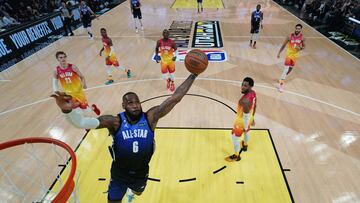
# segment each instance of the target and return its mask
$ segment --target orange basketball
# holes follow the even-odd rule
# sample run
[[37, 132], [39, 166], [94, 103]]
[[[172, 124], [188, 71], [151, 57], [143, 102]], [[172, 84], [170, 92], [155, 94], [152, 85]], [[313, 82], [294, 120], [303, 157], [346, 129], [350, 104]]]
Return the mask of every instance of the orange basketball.
[[185, 57], [185, 66], [189, 72], [193, 73], [194, 74], [199, 74], [203, 72], [207, 68], [208, 64], [208, 59], [206, 54], [202, 51], [198, 49], [193, 49], [195, 50], [191, 50]]

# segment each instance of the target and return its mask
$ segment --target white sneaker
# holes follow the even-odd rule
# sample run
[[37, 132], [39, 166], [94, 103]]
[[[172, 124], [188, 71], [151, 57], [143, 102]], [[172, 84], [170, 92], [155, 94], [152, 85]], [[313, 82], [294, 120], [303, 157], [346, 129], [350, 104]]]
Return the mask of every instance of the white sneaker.
[[131, 190], [131, 189], [128, 188], [126, 193], [127, 199], [127, 203], [131, 203], [135, 198], [134, 194]]
[[135, 32], [138, 33], [138, 29], [136, 29]]
[[134, 198], [135, 200], [134, 194], [131, 195], [127, 194], [127, 203], [129, 203], [133, 202]]
[[283, 84], [279, 84], [277, 89], [278, 89], [279, 92], [283, 92], [284, 90], [284, 85]]

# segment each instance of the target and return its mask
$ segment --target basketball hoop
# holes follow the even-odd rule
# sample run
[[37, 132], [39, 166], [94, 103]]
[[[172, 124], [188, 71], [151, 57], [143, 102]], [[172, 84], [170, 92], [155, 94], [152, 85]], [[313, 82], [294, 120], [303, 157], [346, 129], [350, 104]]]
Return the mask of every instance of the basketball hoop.
[[[0, 161], [0, 171], [4, 172], [0, 178], [0, 182], [4, 182], [8, 181], [8, 184], [0, 185], [1, 189], [0, 192], [0, 199], [4, 198], [1, 195], [5, 195], [8, 197], [18, 196], [18, 199], [22, 199], [22, 202], [43, 202], [62, 203], [67, 202], [73, 193], [73, 202], [78, 202], [76, 195], [73, 191], [75, 186], [74, 178], [76, 170], [76, 155], [69, 145], [61, 141], [52, 138], [40, 137], [31, 137], [29, 138], [18, 139], [2, 143], [0, 143]], [[57, 163], [65, 161], [66, 163], [60, 173], [56, 171], [61, 169], [56, 166], [47, 166], [48, 162], [46, 159], [53, 160], [57, 157]], [[71, 164], [71, 169], [69, 169], [69, 175], [62, 181], [62, 173], [64, 168]], [[49, 194], [53, 192], [53, 186], [58, 184], [59, 189], [54, 196], [49, 199]], [[57, 174], [55, 179], [47, 176], [52, 176], [45, 174], [44, 170], [54, 171], [52, 173]], [[29, 170], [28, 167], [33, 160], [38, 169]], [[28, 188], [35, 191], [34, 194], [28, 194], [28, 191], [22, 191], [21, 187]], [[40, 189], [36, 191], [35, 183], [41, 186], [38, 188], [47, 188], [43, 190]], [[35, 173], [40, 173], [39, 178], [42, 178], [42, 180], [33, 180], [37, 177]], [[49, 149], [50, 146], [55, 155], [53, 158]], [[47, 182], [53, 182], [51, 187]], [[25, 153], [20, 156], [22, 149]], [[25, 187], [25, 183], [32, 187]], [[56, 148], [62, 148], [61, 152]], [[6, 150], [9, 154], [4, 155]], [[26, 161], [22, 162], [22, 157]], [[11, 153], [12, 151], [15, 156], [15, 158]], [[30, 175], [26, 174], [28, 170]], [[49, 181], [43, 181], [47, 178]], [[13, 166], [17, 164], [19, 166]], [[25, 169], [22, 172], [21, 169]]]

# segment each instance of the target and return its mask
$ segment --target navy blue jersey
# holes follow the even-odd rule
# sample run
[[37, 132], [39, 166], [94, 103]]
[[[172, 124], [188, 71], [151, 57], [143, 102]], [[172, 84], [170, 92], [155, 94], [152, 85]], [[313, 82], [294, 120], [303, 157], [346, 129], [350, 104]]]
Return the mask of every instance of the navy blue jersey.
[[251, 21], [251, 25], [256, 27], [260, 26], [260, 23], [263, 18], [263, 13], [260, 11], [256, 11], [256, 10], [252, 12]]
[[132, 125], [127, 119], [124, 112], [118, 115], [120, 119], [121, 125], [118, 130], [115, 134], [113, 138], [114, 140], [113, 145], [114, 155], [115, 153], [112, 169], [112, 175], [121, 174], [137, 176], [143, 176], [147, 174], [148, 170], [148, 163], [149, 163], [154, 151], [154, 133], [151, 129], [147, 120], [145, 113], [142, 113], [140, 120], [135, 124]]
[[80, 12], [84, 19], [85, 18], [90, 18], [91, 14], [90, 12], [90, 8], [86, 5], [84, 6], [80, 6]]
[[131, 5], [133, 10], [138, 10], [135, 8], [140, 6], [140, 2], [137, 0], [131, 0]]

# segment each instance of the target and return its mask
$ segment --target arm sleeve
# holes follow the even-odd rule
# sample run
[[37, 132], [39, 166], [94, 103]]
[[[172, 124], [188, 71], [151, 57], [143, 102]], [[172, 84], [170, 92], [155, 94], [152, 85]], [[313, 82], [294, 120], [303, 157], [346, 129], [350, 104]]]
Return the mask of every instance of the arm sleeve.
[[68, 121], [73, 125], [78, 128], [87, 129], [95, 129], [100, 125], [100, 121], [96, 118], [91, 118], [85, 117], [81, 114], [81, 110], [77, 109], [75, 109], [70, 112], [71, 113], [66, 113], [65, 116]]

